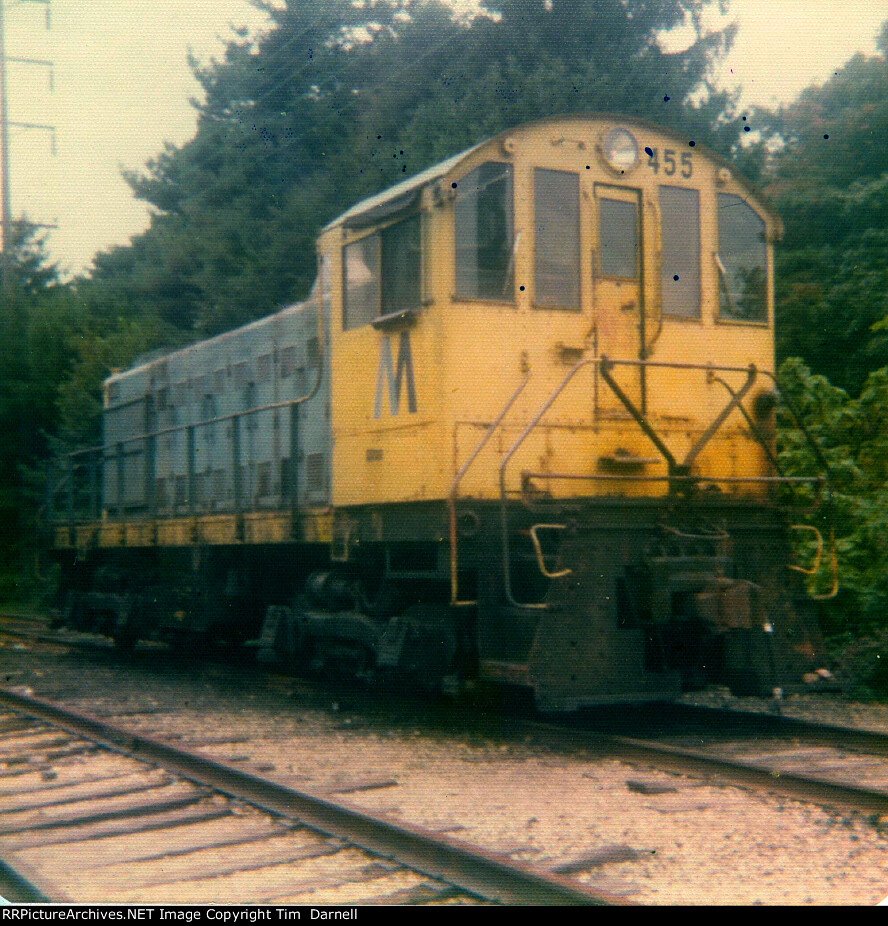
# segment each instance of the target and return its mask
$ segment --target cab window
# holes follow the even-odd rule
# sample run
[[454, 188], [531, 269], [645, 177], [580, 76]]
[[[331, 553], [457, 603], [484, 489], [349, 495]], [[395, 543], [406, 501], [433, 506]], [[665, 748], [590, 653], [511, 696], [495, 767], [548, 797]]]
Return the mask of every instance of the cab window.
[[458, 183], [455, 207], [456, 267], [456, 295], [468, 299], [487, 299], [512, 302], [514, 298], [514, 260], [513, 185], [511, 165], [495, 162], [486, 162], [471, 172]]
[[421, 300], [420, 223], [420, 216], [416, 215], [387, 228], [381, 232], [381, 316], [420, 308]]
[[599, 268], [602, 276], [636, 280], [638, 276], [638, 222], [637, 207], [635, 203], [601, 197], [599, 201]]
[[415, 215], [346, 246], [344, 250], [344, 329], [348, 330], [368, 324], [378, 317], [420, 308], [421, 301], [420, 215]]
[[697, 190], [662, 185], [659, 189], [659, 205], [661, 224], [661, 277], [662, 309], [663, 315], [699, 319], [701, 312], [700, 283], [700, 231], [699, 194]]
[[379, 309], [380, 272], [379, 263], [379, 235], [373, 234], [344, 247], [345, 269], [345, 286], [344, 329], [350, 329], [365, 325], [378, 315]]
[[719, 283], [719, 317], [727, 320], [767, 322], [767, 290], [765, 222], [740, 196], [732, 194], [718, 194], [719, 245], [716, 260]]
[[535, 304], [544, 307], [580, 308], [580, 239], [579, 216], [579, 179], [576, 174], [536, 168], [534, 175], [535, 235]]

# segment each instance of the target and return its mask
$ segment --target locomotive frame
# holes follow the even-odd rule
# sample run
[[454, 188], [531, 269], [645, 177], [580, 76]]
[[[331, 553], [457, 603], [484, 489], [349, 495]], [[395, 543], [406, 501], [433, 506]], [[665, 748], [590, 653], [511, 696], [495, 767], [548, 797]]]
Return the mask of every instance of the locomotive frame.
[[258, 637], [263, 659], [343, 666], [364, 674], [395, 672], [436, 687], [476, 678], [530, 687], [542, 708], [559, 710], [612, 701], [657, 700], [714, 680], [759, 695], [803, 685], [822, 660], [821, 643], [791, 551], [788, 521], [777, 490], [793, 481], [779, 473], [774, 451], [773, 244], [780, 221], [732, 167], [690, 140], [634, 119], [597, 115], [552, 118], [510, 130], [351, 208], [320, 233], [318, 283], [307, 301], [227, 334], [144, 362], [106, 381], [104, 445], [69, 457], [49, 499], [53, 546], [62, 566], [63, 622], [109, 633], [127, 647], [140, 638]]

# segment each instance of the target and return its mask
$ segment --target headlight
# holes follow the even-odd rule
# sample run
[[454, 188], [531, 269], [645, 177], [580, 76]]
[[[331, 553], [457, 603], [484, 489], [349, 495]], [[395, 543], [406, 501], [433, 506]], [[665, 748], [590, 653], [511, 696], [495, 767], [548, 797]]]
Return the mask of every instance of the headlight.
[[603, 155], [608, 167], [617, 172], [625, 172], [631, 170], [636, 165], [638, 158], [638, 147], [635, 139], [629, 131], [623, 128], [614, 128], [606, 135], [603, 146]]

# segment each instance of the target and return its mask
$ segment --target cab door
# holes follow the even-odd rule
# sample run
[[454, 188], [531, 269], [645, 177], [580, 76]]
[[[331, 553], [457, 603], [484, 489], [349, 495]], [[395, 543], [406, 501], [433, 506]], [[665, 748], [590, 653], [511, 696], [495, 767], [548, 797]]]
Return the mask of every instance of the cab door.
[[[594, 239], [596, 243], [593, 265], [593, 302], [598, 355], [614, 360], [641, 360], [644, 340], [642, 199], [640, 190], [611, 184], [594, 184]], [[640, 410], [644, 404], [644, 376], [641, 367], [617, 365], [612, 374], [620, 388]], [[625, 406], [599, 375], [597, 379], [596, 413], [606, 416], [627, 414]]]

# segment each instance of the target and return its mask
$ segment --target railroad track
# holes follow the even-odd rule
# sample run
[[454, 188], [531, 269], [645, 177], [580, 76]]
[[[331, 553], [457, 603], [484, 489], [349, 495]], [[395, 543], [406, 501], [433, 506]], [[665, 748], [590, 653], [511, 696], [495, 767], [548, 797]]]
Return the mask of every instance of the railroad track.
[[[588, 713], [582, 718], [552, 725], [524, 720], [498, 722], [498, 732], [521, 739], [531, 735], [535, 741], [568, 752], [584, 749], [673, 774], [683, 774], [716, 782], [882, 817], [888, 816], [888, 734], [848, 727], [823, 725], [778, 715], [671, 705], [619, 713]], [[45, 631], [25, 628], [21, 632], [46, 637]], [[631, 735], [614, 732], [617, 728], [633, 730]], [[80, 646], [74, 634], [66, 642]], [[602, 724], [601, 717], [611, 718]]]
[[[586, 728], [575, 721], [551, 724], [518, 721], [514, 732], [537, 737], [555, 748], [575, 750], [584, 748], [670, 773], [688, 775], [719, 784], [732, 785], [832, 807], [869, 814], [888, 823], [888, 734], [857, 728], [817, 724], [792, 718], [755, 713], [671, 705], [654, 725], [655, 729], [629, 735]], [[668, 793], [672, 789], [652, 783], [650, 793]], [[651, 726], [650, 717], [639, 726]]]
[[444, 835], [394, 823], [322, 797], [295, 790], [202, 756], [21, 694], [0, 689], [0, 894], [19, 901], [183, 903], [348, 904], [466, 903], [607, 904], [625, 901], [587, 888], [571, 878], [483, 852]]

